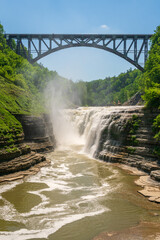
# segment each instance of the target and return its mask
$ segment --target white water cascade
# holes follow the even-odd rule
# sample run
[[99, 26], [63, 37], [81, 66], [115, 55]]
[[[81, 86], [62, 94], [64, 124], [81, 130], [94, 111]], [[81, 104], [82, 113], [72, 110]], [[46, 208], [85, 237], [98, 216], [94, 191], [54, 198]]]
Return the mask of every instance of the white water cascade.
[[[59, 144], [68, 145], [83, 144], [83, 152], [91, 156], [91, 157], [95, 157], [99, 150], [101, 142], [103, 141], [103, 145], [107, 148], [111, 145], [118, 146], [121, 137], [121, 133], [124, 125], [126, 121], [126, 114], [130, 111], [135, 111], [142, 107], [138, 106], [131, 106], [127, 107], [120, 106], [116, 107], [82, 107], [75, 109], [70, 109], [61, 111], [61, 113], [55, 117], [54, 116], [53, 126], [55, 126], [55, 132], [56, 138]], [[112, 139], [113, 132], [117, 133], [117, 139]], [[107, 138], [102, 140], [104, 131], [106, 132], [105, 137]]]
[[[155, 216], [149, 203], [145, 202], [140, 195], [135, 194], [135, 185], [133, 182], [133, 176], [129, 175], [115, 166], [95, 159], [99, 157], [100, 152], [104, 150], [114, 152], [120, 145], [123, 134], [123, 127], [127, 118], [131, 116], [137, 111], [139, 111], [139, 107], [92, 107], [90, 108], [79, 108], [71, 110], [68, 109], [54, 112], [53, 118], [53, 122], [55, 137], [57, 141], [57, 148], [52, 152], [46, 153], [46, 158], [50, 160], [50, 164], [44, 167], [35, 175], [31, 175], [22, 180], [18, 180], [14, 182], [1, 185], [0, 194], [0, 239], [7, 240], [29, 240], [33, 239], [38, 240], [42, 239], [51, 240], [80, 240], [99, 239], [95, 237], [101, 233], [125, 230], [135, 226], [140, 222], [150, 222], [152, 217], [155, 222]], [[133, 239], [131, 234], [131, 237], [125, 237], [122, 239]], [[160, 217], [160, 211], [155, 215]], [[135, 238], [138, 239], [147, 239], [145, 238]]]

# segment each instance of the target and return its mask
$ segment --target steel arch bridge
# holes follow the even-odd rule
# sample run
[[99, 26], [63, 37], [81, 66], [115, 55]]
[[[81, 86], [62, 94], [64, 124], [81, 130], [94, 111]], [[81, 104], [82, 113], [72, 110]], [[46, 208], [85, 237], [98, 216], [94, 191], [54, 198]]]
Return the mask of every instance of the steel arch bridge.
[[[5, 34], [5, 36], [7, 43], [11, 48], [11, 49], [15, 50], [17, 54], [22, 55], [26, 57], [31, 64], [46, 56], [57, 51], [73, 47], [92, 47], [104, 50], [113, 53], [126, 60], [142, 71], [144, 70], [144, 65], [146, 61], [148, 56], [149, 44], [149, 40], [152, 35], [150, 34], [90, 34]], [[12, 40], [16, 40], [16, 50], [13, 45], [14, 45]]]

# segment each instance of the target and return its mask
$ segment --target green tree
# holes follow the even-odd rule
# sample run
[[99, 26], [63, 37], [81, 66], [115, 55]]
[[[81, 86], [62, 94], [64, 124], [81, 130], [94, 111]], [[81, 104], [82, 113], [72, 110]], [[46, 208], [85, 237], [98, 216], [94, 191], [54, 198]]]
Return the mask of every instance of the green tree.
[[[143, 82], [145, 86], [145, 92], [143, 97], [146, 102], [146, 106], [149, 108], [153, 108], [160, 109], [160, 26], [158, 26], [155, 31], [151, 39], [151, 48], [150, 50], [148, 59], [145, 66], [145, 71], [142, 78]], [[158, 140], [160, 140], [160, 114], [159, 114], [154, 121], [153, 126], [155, 133], [155, 138]]]
[[155, 32], [151, 38], [151, 48], [149, 52], [149, 56], [147, 61], [145, 65], [145, 71], [143, 76], [145, 81], [145, 84], [146, 88], [153, 87], [160, 87], [160, 26], [158, 26]]

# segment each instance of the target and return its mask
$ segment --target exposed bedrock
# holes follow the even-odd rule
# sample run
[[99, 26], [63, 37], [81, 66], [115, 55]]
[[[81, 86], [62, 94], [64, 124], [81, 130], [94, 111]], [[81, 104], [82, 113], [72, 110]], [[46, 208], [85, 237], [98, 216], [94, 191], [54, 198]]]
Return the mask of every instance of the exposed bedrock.
[[[46, 161], [46, 158], [40, 153], [52, 150], [55, 148], [55, 139], [53, 133], [52, 124], [48, 115], [37, 116], [21, 115], [14, 115], [21, 123], [23, 128], [23, 132], [19, 137], [19, 135], [13, 139], [13, 146], [4, 147], [1, 144], [0, 155], [0, 176], [20, 171], [26, 170], [30, 168], [36, 164]], [[4, 143], [4, 146], [7, 146], [7, 141], [3, 137], [0, 141]]]
[[160, 157], [156, 153], [156, 149], [160, 149], [160, 143], [154, 139], [154, 134], [152, 128], [153, 120], [158, 113], [148, 111], [142, 108], [140, 108], [135, 111], [130, 110], [123, 112], [124, 111], [118, 113], [112, 114], [112, 119], [109, 125], [104, 128], [101, 134], [101, 138], [96, 155], [97, 157], [106, 161], [119, 163], [126, 164], [144, 171], [150, 175], [154, 180], [160, 181]]
[[44, 114], [41, 116], [21, 115], [16, 115], [16, 117], [21, 123], [23, 127], [24, 134], [24, 138], [23, 142], [27, 143], [28, 146], [30, 146], [31, 150], [37, 152], [41, 152], [51, 150], [53, 150], [55, 146], [55, 138], [53, 134], [53, 130], [52, 123], [49, 116], [50, 115]]
[[159, 113], [157, 112], [147, 110], [142, 106], [118, 106], [116, 107], [101, 107], [81, 108], [71, 111], [72, 115], [72, 120], [78, 128], [80, 133], [85, 139], [85, 144], [84, 151], [89, 154], [96, 158], [102, 159], [109, 162], [119, 163], [129, 165], [145, 172], [149, 174], [154, 180], [160, 181], [160, 158], [158, 154], [160, 151], [160, 143], [154, 138], [154, 134], [152, 130], [153, 120]]

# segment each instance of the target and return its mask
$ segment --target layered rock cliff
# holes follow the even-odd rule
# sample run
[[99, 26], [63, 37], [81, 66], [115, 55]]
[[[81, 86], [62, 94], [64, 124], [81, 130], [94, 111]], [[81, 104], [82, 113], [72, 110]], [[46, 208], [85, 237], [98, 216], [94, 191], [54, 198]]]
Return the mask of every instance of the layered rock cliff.
[[23, 133], [13, 133], [14, 129], [7, 134], [13, 134], [12, 143], [8, 142], [7, 135], [5, 137], [1, 137], [0, 140], [1, 145], [0, 150], [0, 176], [20, 171], [26, 170], [35, 165], [41, 162], [46, 161], [46, 158], [40, 153], [46, 151], [53, 150], [55, 146], [55, 139], [53, 133], [52, 124], [48, 115], [37, 116], [23, 115], [14, 115], [22, 125], [23, 129]]
[[111, 124], [107, 127], [103, 131], [100, 145], [97, 152], [97, 157], [106, 161], [115, 162], [129, 165], [137, 168], [149, 174], [154, 180], [160, 181], [160, 157], [157, 152], [158, 149], [160, 149], [160, 143], [154, 139], [154, 134], [152, 128], [153, 120], [158, 113], [148, 111], [142, 108], [136, 110], [131, 110], [119, 112], [118, 114], [113, 114], [112, 117]]
[[160, 181], [160, 157], [158, 153], [160, 149], [160, 143], [154, 139], [154, 134], [152, 128], [153, 120], [158, 113], [159, 112], [151, 112], [147, 110], [142, 106], [127, 106], [125, 107], [106, 107], [96, 108], [81, 108], [73, 111], [73, 119], [79, 129], [79, 133], [85, 138], [85, 144], [84, 151], [94, 157], [110, 162], [125, 164], [135, 167], [147, 173], [156, 180]]

